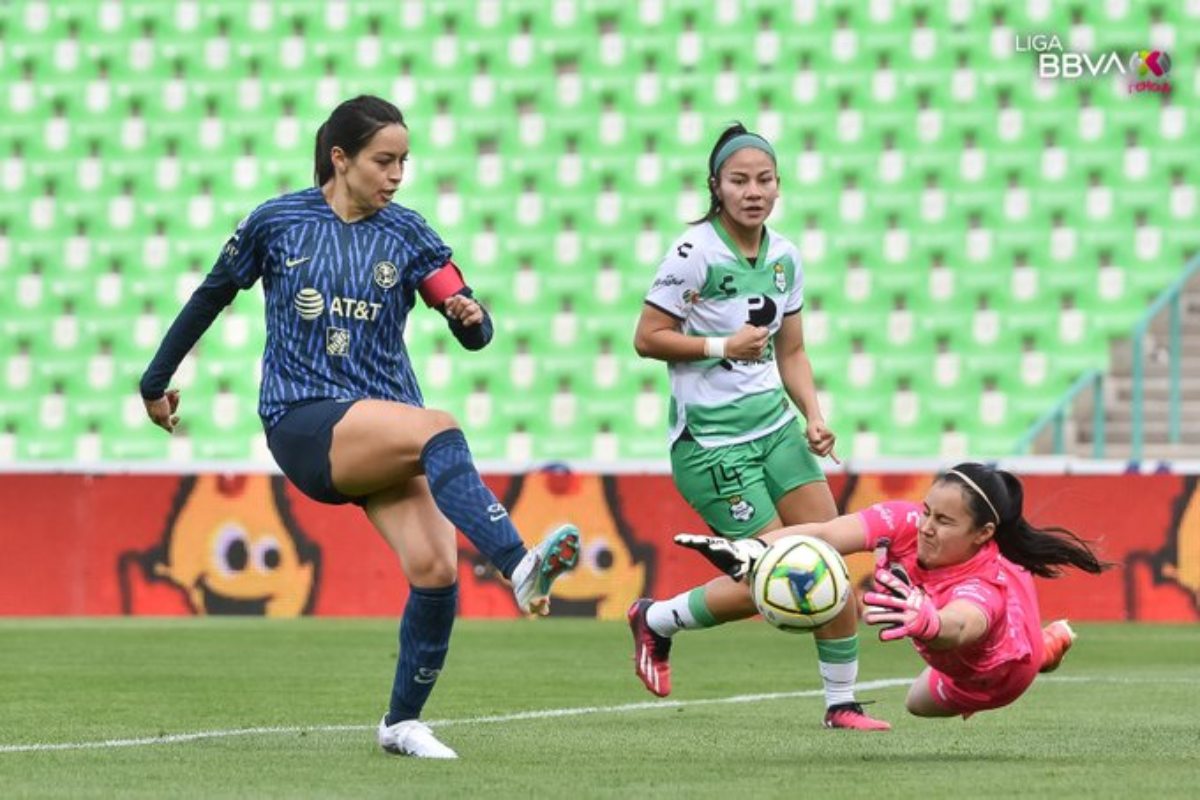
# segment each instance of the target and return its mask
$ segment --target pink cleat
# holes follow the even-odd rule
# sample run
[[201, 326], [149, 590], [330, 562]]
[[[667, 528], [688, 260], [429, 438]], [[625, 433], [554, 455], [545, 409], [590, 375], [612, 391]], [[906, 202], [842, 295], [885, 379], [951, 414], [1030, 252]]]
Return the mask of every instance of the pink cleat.
[[838, 704], [828, 708], [823, 723], [825, 728], [838, 729], [847, 729], [865, 731], [891, 731], [891, 724], [885, 721], [875, 719], [867, 715], [860, 703], [851, 702]]
[[649, 691], [660, 697], [668, 696], [671, 690], [669, 654], [672, 643], [670, 637], [664, 637], [654, 632], [646, 622], [646, 612], [653, 600], [642, 598], [633, 603], [626, 613], [634, 640], [634, 658], [635, 672]]
[[1047, 673], [1056, 670], [1060, 665], [1065, 654], [1072, 646], [1077, 636], [1065, 618], [1050, 623], [1044, 627], [1042, 632], [1045, 651], [1042, 665], [1038, 672]]

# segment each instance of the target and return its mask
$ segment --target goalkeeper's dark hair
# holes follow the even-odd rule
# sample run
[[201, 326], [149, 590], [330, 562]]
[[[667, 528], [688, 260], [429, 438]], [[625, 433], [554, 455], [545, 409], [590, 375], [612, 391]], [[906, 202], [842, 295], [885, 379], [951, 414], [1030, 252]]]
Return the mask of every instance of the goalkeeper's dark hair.
[[990, 522], [995, 525], [994, 538], [1003, 557], [1040, 577], [1051, 578], [1059, 576], [1064, 565], [1073, 566], [1088, 573], [1097, 574], [1113, 565], [1099, 559], [1088, 543], [1069, 530], [1055, 526], [1043, 528], [1036, 527], [1023, 517], [1023, 485], [1014, 474], [982, 464], [969, 462], [957, 465], [937, 478], [939, 482], [958, 484], [962, 490], [974, 525], [979, 529]]
[[360, 95], [339, 104], [318, 130], [315, 138], [314, 179], [317, 186], [322, 186], [334, 177], [334, 167], [331, 156], [331, 149], [336, 146], [343, 150], [348, 157], [354, 157], [380, 129], [392, 124], [398, 124], [407, 128], [401, 111], [393, 104], [381, 98], [370, 95]]
[[715, 168], [715, 160], [722, 147], [733, 137], [750, 132], [741, 122], [735, 121], [724, 130], [715, 142], [708, 159], [708, 173], [706, 181], [710, 196], [710, 207], [704, 216], [688, 223], [693, 225], [711, 221], [719, 215], [721, 204], [716, 191], [718, 180]]

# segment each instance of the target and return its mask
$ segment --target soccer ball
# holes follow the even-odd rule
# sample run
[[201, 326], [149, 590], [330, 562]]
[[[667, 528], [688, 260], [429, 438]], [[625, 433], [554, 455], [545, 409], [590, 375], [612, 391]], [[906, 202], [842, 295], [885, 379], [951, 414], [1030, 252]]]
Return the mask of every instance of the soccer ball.
[[845, 606], [851, 590], [851, 583], [847, 566], [838, 552], [826, 542], [810, 536], [796, 535], [783, 538], [771, 544], [757, 561], [750, 577], [755, 605], [764, 618], [778, 629], [790, 632], [809, 632], [831, 621]]

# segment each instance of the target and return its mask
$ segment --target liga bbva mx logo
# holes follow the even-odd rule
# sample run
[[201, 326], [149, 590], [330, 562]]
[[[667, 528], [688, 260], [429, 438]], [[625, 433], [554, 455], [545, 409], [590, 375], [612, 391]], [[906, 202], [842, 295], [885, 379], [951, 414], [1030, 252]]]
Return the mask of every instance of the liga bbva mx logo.
[[1130, 71], [1143, 78], [1151, 76], [1158, 78], [1165, 76], [1171, 69], [1171, 59], [1165, 51], [1153, 50], [1134, 51], [1129, 62]]
[[1168, 94], [1172, 87], [1166, 78], [1172, 67], [1172, 60], [1166, 51], [1147, 48], [1135, 50], [1127, 57], [1119, 50], [1096, 53], [1066, 50], [1057, 35], [1034, 34], [1018, 34], [1014, 42], [1015, 52], [1032, 52], [1036, 54], [1036, 72], [1040, 79], [1094, 79], [1118, 73], [1129, 80], [1129, 93], [1155, 92]]

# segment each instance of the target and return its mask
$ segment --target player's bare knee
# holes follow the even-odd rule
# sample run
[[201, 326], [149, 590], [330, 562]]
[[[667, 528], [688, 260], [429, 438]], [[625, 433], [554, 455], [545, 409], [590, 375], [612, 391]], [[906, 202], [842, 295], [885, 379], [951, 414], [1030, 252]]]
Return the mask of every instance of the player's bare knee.
[[454, 583], [457, 579], [457, 565], [454, 560], [450, 560], [439, 558], [432, 558], [421, 563], [411, 565], [408, 570], [408, 576], [410, 583], [417, 586], [434, 588], [448, 586]]
[[928, 715], [924, 712], [925, 702], [918, 682], [912, 685], [906, 695], [905, 706], [907, 711], [914, 716], [924, 716]]
[[459, 428], [458, 422], [451, 414], [438, 410], [427, 410], [415, 419], [409, 417], [403, 424], [396, 422], [378, 430], [375, 435], [375, 446], [380, 449], [380, 462], [395, 466], [394, 471], [398, 481], [406, 481], [415, 474], [413, 467], [419, 463], [425, 445], [435, 436], [445, 431]]
[[457, 429], [461, 427], [455, 417], [446, 411], [431, 409], [427, 411], [425, 425], [428, 436], [431, 437], [437, 434], [448, 430]]

